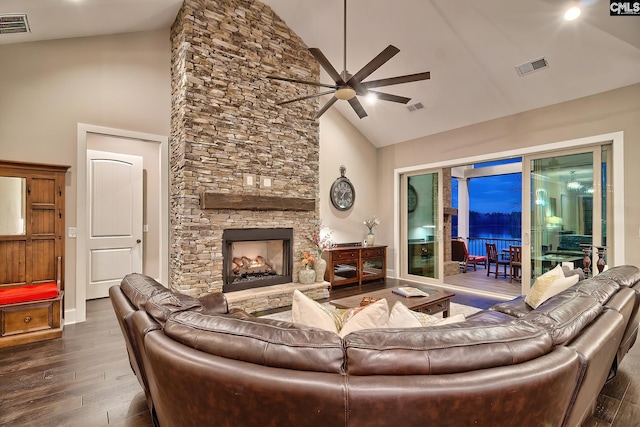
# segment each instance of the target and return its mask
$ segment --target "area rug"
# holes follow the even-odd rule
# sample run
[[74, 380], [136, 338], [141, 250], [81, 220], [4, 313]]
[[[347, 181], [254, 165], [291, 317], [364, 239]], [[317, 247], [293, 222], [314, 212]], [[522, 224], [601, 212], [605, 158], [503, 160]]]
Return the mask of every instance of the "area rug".
[[[451, 310], [450, 316], [458, 314], [463, 314], [467, 317], [481, 310], [481, 309], [475, 307], [454, 303], [450, 303]], [[278, 320], [291, 322], [291, 310], [286, 310], [288, 311], [284, 311], [267, 315], [261, 317]], [[442, 313], [437, 313], [439, 314], [433, 315], [436, 317], [442, 317]], [[332, 307], [329, 303], [324, 303], [324, 305]]]

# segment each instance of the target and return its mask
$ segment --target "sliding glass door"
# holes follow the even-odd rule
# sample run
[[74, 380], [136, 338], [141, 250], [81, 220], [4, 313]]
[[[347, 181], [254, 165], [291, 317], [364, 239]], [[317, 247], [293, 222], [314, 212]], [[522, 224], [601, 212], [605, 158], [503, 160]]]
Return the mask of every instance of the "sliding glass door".
[[608, 154], [606, 146], [598, 146], [588, 149], [551, 155], [527, 156], [524, 163], [525, 171], [525, 197], [523, 206], [530, 206], [528, 215], [524, 215], [523, 235], [523, 294], [536, 278], [560, 263], [592, 271], [599, 252], [604, 254], [606, 242], [607, 228], [606, 224], [607, 204], [606, 193], [601, 190], [606, 187]]
[[401, 181], [401, 198], [402, 248], [402, 254], [401, 259], [405, 260], [402, 270], [403, 277], [417, 279], [421, 278], [432, 279], [441, 279], [441, 261], [442, 251], [441, 244], [442, 228], [441, 189], [441, 172], [435, 172], [403, 175]]

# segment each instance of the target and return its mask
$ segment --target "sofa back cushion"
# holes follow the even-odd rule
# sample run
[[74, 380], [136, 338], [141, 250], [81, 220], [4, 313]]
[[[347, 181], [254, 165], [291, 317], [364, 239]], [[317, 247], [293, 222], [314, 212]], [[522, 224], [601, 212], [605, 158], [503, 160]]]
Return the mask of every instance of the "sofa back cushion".
[[308, 371], [343, 373], [344, 353], [341, 339], [336, 333], [312, 328], [300, 327], [288, 322], [250, 317], [230, 315], [210, 315], [193, 311], [183, 311], [170, 316], [165, 325], [164, 330], [167, 336], [188, 346], [204, 352], [231, 359], [239, 360], [266, 366]]
[[489, 310], [494, 311], [500, 312], [514, 317], [521, 318], [528, 314], [528, 313], [532, 311], [532, 308], [524, 302], [525, 296], [521, 296], [511, 300], [498, 303], [490, 307]]
[[124, 277], [120, 286], [123, 292], [134, 306], [138, 309], [143, 309], [147, 300], [158, 293], [170, 292], [168, 289], [153, 279], [145, 275], [136, 273], [132, 273]]
[[594, 297], [597, 300], [603, 305], [620, 289], [620, 285], [614, 280], [603, 275], [598, 275], [598, 276], [578, 282], [572, 289], [577, 292]]
[[363, 330], [352, 333], [344, 337], [347, 359], [346, 372], [350, 375], [422, 375], [455, 373], [515, 364], [539, 357], [552, 350], [552, 338], [545, 331], [523, 321], [495, 311], [484, 311], [474, 315], [464, 322], [441, 326], [392, 330]]
[[611, 279], [615, 281], [622, 286], [633, 287], [640, 282], [640, 268], [632, 265], [625, 265], [621, 266], [618, 266], [611, 268], [604, 272], [597, 275], [597, 277], [605, 277]]
[[203, 307], [200, 301], [188, 295], [168, 291], [157, 293], [147, 300], [143, 305], [144, 310], [163, 326], [170, 315], [177, 312], [187, 310], [199, 310]]
[[591, 296], [576, 292], [571, 288], [559, 294], [554, 296], [539, 307], [528, 314], [522, 319], [546, 330], [552, 336], [555, 345], [562, 345], [570, 341], [576, 336], [602, 312], [603, 306], [599, 303], [597, 299]]

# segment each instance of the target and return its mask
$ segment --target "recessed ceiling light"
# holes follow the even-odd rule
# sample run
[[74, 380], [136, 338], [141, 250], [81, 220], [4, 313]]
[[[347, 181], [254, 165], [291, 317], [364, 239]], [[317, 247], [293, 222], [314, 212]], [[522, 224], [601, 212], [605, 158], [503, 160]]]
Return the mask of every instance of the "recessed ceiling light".
[[564, 16], [565, 20], [571, 21], [576, 19], [581, 14], [581, 10], [579, 7], [575, 6], [570, 8], [565, 12]]
[[372, 93], [369, 93], [366, 97], [367, 102], [370, 104], [374, 104], [377, 100], [378, 99], [376, 95]]

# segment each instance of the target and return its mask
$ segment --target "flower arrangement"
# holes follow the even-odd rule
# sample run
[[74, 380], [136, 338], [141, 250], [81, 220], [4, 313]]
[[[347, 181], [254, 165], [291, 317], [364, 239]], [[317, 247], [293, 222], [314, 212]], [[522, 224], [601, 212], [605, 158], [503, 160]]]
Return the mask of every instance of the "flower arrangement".
[[310, 268], [314, 266], [315, 261], [312, 255], [308, 252], [301, 251], [301, 263], [304, 269], [305, 268]]
[[366, 220], [362, 223], [367, 226], [369, 230], [369, 234], [373, 234], [373, 231], [372, 231], [374, 227], [380, 224], [380, 221], [375, 214], [369, 219]]
[[323, 226], [321, 220], [318, 220], [317, 227], [307, 238], [313, 245], [316, 249], [319, 255], [321, 255], [323, 251], [328, 249], [332, 247], [332, 242], [331, 237], [333, 232], [327, 228]]

